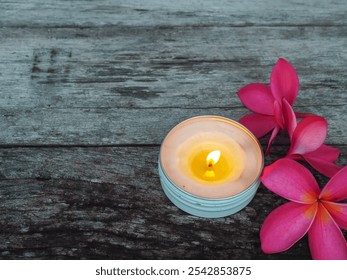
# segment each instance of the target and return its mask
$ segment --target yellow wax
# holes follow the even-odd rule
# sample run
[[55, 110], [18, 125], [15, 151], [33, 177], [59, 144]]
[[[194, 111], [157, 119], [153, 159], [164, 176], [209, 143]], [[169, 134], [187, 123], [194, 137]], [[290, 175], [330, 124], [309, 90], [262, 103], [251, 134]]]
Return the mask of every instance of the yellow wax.
[[[229, 145], [221, 145], [217, 143], [210, 142], [208, 143], [203, 143], [187, 146], [188, 153], [186, 157], [187, 159], [186, 164], [187, 168], [181, 167], [188, 172], [186, 172], [187, 176], [194, 180], [210, 185], [213, 184], [219, 184], [224, 182], [237, 180], [243, 172], [245, 167], [245, 156], [240, 146], [235, 143], [229, 142]], [[216, 161], [212, 159], [207, 158], [216, 151], [220, 152]]]
[[216, 163], [212, 160], [208, 161], [206, 160], [211, 151], [207, 150], [202, 150], [195, 155], [194, 155], [189, 164], [193, 175], [202, 180], [211, 181], [222, 181], [228, 178], [228, 177], [232, 171], [231, 161], [225, 158], [225, 157], [222, 153]]

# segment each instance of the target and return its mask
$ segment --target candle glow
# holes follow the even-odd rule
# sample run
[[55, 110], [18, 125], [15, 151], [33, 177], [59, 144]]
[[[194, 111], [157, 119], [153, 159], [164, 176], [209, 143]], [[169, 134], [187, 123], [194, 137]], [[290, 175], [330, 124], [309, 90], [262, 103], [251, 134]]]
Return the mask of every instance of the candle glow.
[[217, 150], [209, 153], [206, 159], [207, 170], [205, 172], [204, 177], [209, 178], [215, 178], [216, 176], [214, 169], [214, 165], [216, 165], [220, 159], [221, 153], [219, 150]]

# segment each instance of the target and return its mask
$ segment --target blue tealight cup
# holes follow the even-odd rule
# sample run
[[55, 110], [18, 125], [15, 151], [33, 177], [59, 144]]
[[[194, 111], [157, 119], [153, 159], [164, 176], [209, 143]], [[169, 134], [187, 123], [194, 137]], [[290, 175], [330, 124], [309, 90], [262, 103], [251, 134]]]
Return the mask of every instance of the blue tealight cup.
[[[264, 155], [260, 144], [256, 137], [246, 128], [238, 122], [223, 117], [215, 116], [200, 116], [191, 118], [182, 122], [176, 126], [168, 133], [161, 146], [158, 162], [158, 169], [161, 185], [165, 194], [171, 201], [175, 205], [180, 209], [192, 215], [208, 218], [216, 218], [228, 216], [240, 211], [249, 204], [254, 197], [260, 184], [260, 177], [264, 164]], [[205, 182], [199, 178], [195, 178], [190, 170], [188, 156], [190, 149], [194, 150], [195, 147], [211, 147], [215, 145], [224, 149], [231, 149], [231, 156], [233, 155], [232, 151], [236, 144], [244, 153], [243, 169], [238, 178], [225, 179], [222, 183], [216, 182]], [[230, 139], [232, 144], [228, 145]]]

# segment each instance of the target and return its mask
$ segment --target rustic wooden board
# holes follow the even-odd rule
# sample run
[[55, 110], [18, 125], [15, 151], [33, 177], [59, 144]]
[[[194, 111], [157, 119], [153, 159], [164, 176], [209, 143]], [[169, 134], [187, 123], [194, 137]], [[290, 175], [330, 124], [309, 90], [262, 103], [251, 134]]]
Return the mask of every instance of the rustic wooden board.
[[[218, 219], [207, 219], [190, 216], [175, 207], [165, 196], [158, 183], [157, 165], [158, 147], [102, 147], [97, 148], [13, 148], [0, 150], [0, 158], [2, 165], [0, 196], [3, 200], [0, 207], [0, 235], [3, 241], [0, 245], [1, 257], [6, 258], [88, 258], [96, 259], [105, 258], [172, 258], [187, 259], [191, 258], [216, 259], [226, 258], [231, 259], [243, 258], [248, 259], [297, 259], [309, 258], [306, 238], [284, 254], [266, 255], [261, 253], [259, 245], [259, 227], [272, 208], [283, 203], [283, 200], [261, 187], [253, 201], [242, 211], [232, 216]], [[283, 149], [274, 149], [274, 157], [267, 159], [267, 164], [283, 153]], [[341, 149], [346, 154], [346, 146]], [[345, 158], [340, 164], [346, 164]]]
[[208, 25], [217, 26], [223, 24], [228, 24], [242, 27], [250, 25], [285, 26], [300, 25], [317, 26], [346, 25], [346, 8], [344, 0], [302, 1], [280, 1], [272, 0], [254, 1], [250, 0], [240, 1], [233, 0], [211, 1], [196, 0], [190, 1], [181, 0], [171, 1], [152, 0], [148, 1], [134, 0], [110, 0], [90, 1], [86, 0], [72, 1], [59, 0], [55, 1], [47, 1], [33, 0], [29, 1], [21, 0], [14, 1], [1, 1], [2, 15], [0, 22], [3, 25], [20, 27], [29, 25], [34, 27], [39, 26], [55, 27], [68, 26], [81, 26], [128, 25], [133, 26], [188, 25]]
[[[347, 76], [345, 69], [345, 53], [347, 28], [328, 27], [306, 28], [295, 27], [271, 29], [262, 27], [228, 28], [186, 28], [176, 27], [169, 31], [152, 27], [127, 30], [122, 27], [89, 29], [83, 31], [86, 37], [76, 37], [76, 28], [49, 30], [44, 28], [32, 29], [5, 29], [0, 31], [6, 40], [1, 43], [3, 59], [0, 63], [0, 70], [4, 82], [0, 90], [2, 99], [0, 112], [3, 116], [0, 126], [2, 132], [1, 144], [27, 145], [44, 144], [83, 144], [87, 145], [139, 143], [159, 144], [169, 129], [185, 118], [203, 114], [214, 114], [238, 119], [247, 112], [238, 98], [236, 93], [239, 88], [251, 82], [258, 81], [268, 83], [271, 70], [278, 57], [285, 53], [297, 67], [301, 82], [301, 89], [295, 108], [299, 111], [306, 111], [325, 116], [331, 124], [329, 142], [341, 144], [347, 141], [339, 132], [347, 130], [346, 122], [338, 122], [338, 116], [345, 112], [346, 97], [345, 92]], [[264, 41], [259, 55], [259, 46], [254, 43], [254, 37]], [[13, 51], [13, 45], [21, 45], [19, 51]], [[326, 54], [327, 57], [317, 58], [317, 53]], [[167, 116], [165, 121], [157, 116]], [[166, 42], [168, 31], [171, 39]], [[292, 41], [292, 36], [296, 36], [297, 40]]]
[[[328, 144], [341, 149], [340, 165], [346, 165], [347, 143], [346, 105], [347, 73], [347, 6], [344, 0], [304, 1], [205, 1], [134, 1], [62, 1], [0, 1], [0, 239], [0, 259], [278, 259], [310, 259], [306, 238], [282, 254], [265, 255], [260, 250], [259, 230], [267, 214], [284, 200], [261, 187], [253, 201], [242, 211], [232, 216], [219, 219], [205, 219], [191, 216], [174, 207], [161, 190], [157, 170], [157, 160], [161, 142], [169, 130], [180, 121], [196, 115], [211, 114], [237, 119], [247, 113], [236, 95], [237, 89], [251, 82], [268, 83], [272, 67], [279, 57], [285, 57], [293, 63], [300, 77], [300, 92], [294, 107], [296, 111], [313, 113], [324, 116], [329, 122]], [[287, 152], [288, 140], [282, 135], [275, 143], [272, 156], [266, 160], [267, 165]], [[314, 172], [321, 186], [328, 180]], [[268, 138], [260, 140], [264, 146]]]

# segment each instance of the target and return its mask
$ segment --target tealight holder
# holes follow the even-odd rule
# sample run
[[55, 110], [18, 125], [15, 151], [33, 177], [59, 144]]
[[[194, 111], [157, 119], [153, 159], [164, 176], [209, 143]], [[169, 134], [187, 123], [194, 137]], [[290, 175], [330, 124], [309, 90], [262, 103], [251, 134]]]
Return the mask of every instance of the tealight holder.
[[[257, 138], [246, 128], [238, 122], [220, 116], [199, 116], [183, 121], [172, 129], [165, 138], [161, 146], [158, 162], [158, 169], [162, 188], [164, 192], [174, 205], [186, 212], [199, 217], [214, 218], [229, 216], [241, 210], [248, 205], [255, 195], [260, 183], [260, 177], [264, 164], [264, 157], [261, 146]], [[215, 155], [219, 158], [210, 158]]]

